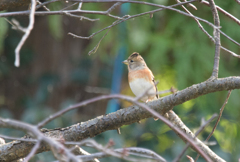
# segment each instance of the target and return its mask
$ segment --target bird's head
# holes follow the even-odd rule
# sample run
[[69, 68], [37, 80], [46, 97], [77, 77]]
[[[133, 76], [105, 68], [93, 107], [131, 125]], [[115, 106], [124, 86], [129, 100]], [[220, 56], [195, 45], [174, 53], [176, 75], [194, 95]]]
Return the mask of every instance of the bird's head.
[[137, 70], [142, 69], [146, 67], [146, 64], [144, 60], [140, 54], [136, 52], [132, 53], [128, 58], [128, 59], [123, 61], [124, 64], [128, 65], [129, 70]]

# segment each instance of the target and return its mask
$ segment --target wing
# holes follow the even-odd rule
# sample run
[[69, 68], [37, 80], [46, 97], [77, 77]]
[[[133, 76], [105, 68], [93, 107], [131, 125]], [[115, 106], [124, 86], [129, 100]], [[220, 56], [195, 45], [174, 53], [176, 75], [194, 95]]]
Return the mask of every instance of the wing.
[[156, 98], [159, 98], [159, 95], [157, 93], [158, 91], [156, 83], [154, 78], [153, 76], [152, 80], [155, 86], [156, 92]]
[[156, 98], [159, 98], [159, 95], [157, 93], [158, 91], [155, 79], [154, 80], [154, 76], [151, 70], [149, 69], [151, 73], [152, 79], [152, 81], [156, 90]]

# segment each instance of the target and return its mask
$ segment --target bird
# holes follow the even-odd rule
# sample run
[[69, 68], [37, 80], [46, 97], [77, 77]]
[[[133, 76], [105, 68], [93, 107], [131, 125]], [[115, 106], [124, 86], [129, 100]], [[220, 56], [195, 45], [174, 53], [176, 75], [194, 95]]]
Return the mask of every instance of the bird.
[[158, 99], [159, 97], [157, 93], [158, 92], [156, 84], [153, 73], [152, 72], [148, 67], [146, 63], [140, 54], [136, 52], [133, 52], [128, 58], [128, 59], [122, 62], [128, 66], [128, 79], [129, 85], [131, 89], [135, 96], [143, 95], [140, 99], [144, 102], [146, 103], [152, 100]]

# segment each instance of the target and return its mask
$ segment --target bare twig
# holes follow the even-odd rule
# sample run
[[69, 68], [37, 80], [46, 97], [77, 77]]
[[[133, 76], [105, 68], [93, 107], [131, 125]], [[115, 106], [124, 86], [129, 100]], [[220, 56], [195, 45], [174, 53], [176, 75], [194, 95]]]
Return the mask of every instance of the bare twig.
[[[118, 1], [122, 3], [132, 3], [143, 4], [158, 7], [160, 7], [160, 9], [158, 9], [142, 13], [131, 16], [127, 15], [126, 14], [125, 18], [126, 19], [115, 16], [114, 16], [110, 14], [106, 11], [100, 11], [76, 10], [69, 10], [66, 12], [71, 13], [76, 13], [95, 14], [106, 15], [114, 18], [126, 21], [126, 20], [130, 19], [144, 15], [149, 14], [160, 11], [164, 9], [167, 9], [172, 10], [189, 17], [194, 17], [194, 18], [206, 23], [207, 24], [215, 29], [219, 31], [225, 36], [227, 35], [224, 32], [220, 31], [219, 27], [217, 27], [211, 23], [205, 20], [195, 16], [189, 14], [177, 9], [171, 7], [175, 7], [177, 6], [186, 4], [191, 3], [198, 0], [192, 0], [185, 2], [180, 3], [169, 6], [160, 5], [152, 3], [137, 1], [130, 1], [126, 0], [120, 1], [122, 0], [117, 0], [115, 1], [80, 1], [83, 2], [118, 2]], [[18, 12], [2, 13], [1, 12], [0, 17], [14, 16], [27, 15], [29, 14], [29, 11], [20, 11], [22, 12]], [[48, 12], [44, 11], [37, 11], [36, 13], [35, 11], [35, 15], [42, 16], [46, 15], [63, 14], [61, 15], [66, 14], [62, 11], [52, 11]], [[82, 39], [88, 39], [92, 37], [96, 34], [102, 31], [110, 28], [124, 21], [121, 21], [113, 25], [107, 27], [99, 31], [88, 37], [82, 37]], [[49, 2], [50, 3], [55, 2], [60, 0], [54, 0]], [[231, 41], [235, 42], [236, 43], [232, 38]]]
[[[195, 137], [197, 137], [210, 123], [211, 122], [218, 116], [217, 114], [213, 114], [211, 118], [207, 121], [201, 125], [197, 132], [195, 133]], [[177, 162], [180, 161], [181, 158], [184, 154], [190, 145], [189, 144], [188, 142], [185, 147], [182, 151], [173, 161], [173, 162]]]
[[[231, 94], [232, 90], [230, 90], [229, 89], [228, 94], [225, 100], [225, 101], [222, 106], [220, 110], [220, 112], [217, 120], [213, 128], [213, 129], [205, 141], [206, 143], [208, 141], [213, 134], [219, 122], [222, 115], [222, 113], [226, 105]], [[198, 154], [195, 160], [196, 162], [199, 156], [199, 154]]]
[[221, 45], [221, 49], [222, 49], [227, 52], [231, 54], [231, 55], [235, 57], [240, 58], [240, 55], [238, 55], [235, 53], [229, 50], [222, 46]]
[[[47, 11], [50, 11], [50, 9], [48, 9], [45, 5], [41, 6]], [[36, 0], [38, 4], [43, 4], [38, 0]]]
[[97, 18], [99, 19], [92, 19], [84, 16], [74, 15], [66, 11], [64, 11], [65, 15], [68, 16], [80, 19], [81, 20], [85, 19], [83, 20], [93, 21], [97, 21], [101, 19]]
[[65, 10], [78, 4], [78, 2], [74, 3], [60, 10], [60, 11], [64, 11]]
[[[22, 130], [22, 131], [30, 133], [33, 137], [37, 137], [38, 140], [41, 140], [47, 143], [53, 148], [57, 150], [61, 150], [67, 155], [69, 159], [73, 160], [74, 162], [78, 162], [78, 160], [74, 154], [73, 154], [67, 149], [59, 142], [58, 142], [52, 138], [51, 138], [44, 136], [42, 132], [35, 126], [19, 121], [18, 121], [11, 119], [5, 119], [0, 117], [0, 126], [3, 128], [13, 128], [18, 130]], [[34, 145], [37, 147], [37, 146], [39, 147], [38, 145]], [[35, 149], [37, 149], [36, 147]], [[30, 154], [32, 154], [31, 152]]]
[[[192, 18], [197, 22], [198, 26], [211, 40], [215, 43], [215, 41], [211, 35], [206, 31], [199, 21], [199, 20], [194, 17]], [[193, 16], [194, 16], [189, 10], [182, 5], [180, 6], [189, 14]], [[180, 0], [175, 0], [179, 3], [181, 3]]]
[[188, 155], [185, 156], [188, 158], [190, 162], [194, 162], [194, 159]]
[[29, 16], [29, 24], [27, 28], [25, 33], [22, 38], [15, 50], [15, 63], [14, 63], [16, 67], [19, 67], [20, 65], [20, 57], [19, 55], [21, 48], [28, 37], [30, 33], [33, 28], [34, 22], [34, 16], [36, 4], [36, 0], [31, 0], [31, 8]]
[[[128, 148], [114, 149], [113, 151], [120, 153], [123, 153], [127, 151], [128, 154], [133, 155], [140, 157], [142, 157], [150, 159], [154, 159], [158, 161], [159, 162], [166, 162], [166, 160], [154, 152], [150, 150], [144, 148], [130, 147]], [[77, 156], [83, 160], [90, 160], [94, 158], [101, 158], [109, 156], [109, 155], [104, 152], [97, 152], [99, 153], [95, 153], [90, 155], [87, 155]], [[139, 161], [147, 161], [145, 160], [136, 160]]]
[[101, 42], [108, 33], [110, 31], [110, 27], [108, 30], [99, 41], [95, 47], [90, 51], [89, 51], [88, 55], [90, 55], [96, 53], [97, 50]]
[[[214, 63], [212, 75], [211, 74], [210, 80], [218, 78], [219, 65], [220, 55], [221, 40], [220, 39], [220, 31], [215, 28], [214, 29], [213, 34], [215, 42], [215, 50]], [[218, 12], [215, 5], [214, 0], [209, 0], [209, 4], [213, 15], [214, 23], [215, 26], [220, 27], [220, 21], [219, 17]]]
[[220, 112], [218, 118], [214, 127], [212, 131], [209, 135], [205, 141], [208, 141], [212, 135], [216, 128], [219, 122], [222, 115], [222, 113], [226, 105], [231, 94], [232, 90], [229, 90], [227, 97], [225, 101], [220, 110]]
[[78, 8], [78, 10], [81, 10], [82, 4], [84, 3], [80, 2]]
[[35, 144], [31, 151], [28, 155], [24, 160], [24, 162], [28, 162], [34, 155], [37, 151], [37, 149], [38, 149], [40, 145], [42, 140], [40, 139], [39, 138], [36, 144]]
[[27, 139], [15, 137], [12, 137], [4, 135], [0, 135], [0, 138], [11, 140], [15, 140], [29, 142], [37, 142], [37, 140], [33, 139]]
[[116, 3], [110, 7], [107, 11], [107, 13], [111, 13], [116, 7], [122, 4], [121, 2], [118, 2]]
[[[122, 3], [132, 3], [141, 4], [158, 7], [165, 9], [168, 9], [176, 11], [182, 14], [184, 14], [188, 15], [186, 13], [176, 9], [172, 8], [173, 7], [190, 3], [197, 1], [198, 0], [191, 0], [186, 2], [182, 2], [182, 3], [169, 6], [166, 6], [153, 3], [137, 1], [123, 0], [125, 1], [117, 0], [112, 2], [116, 2], [120, 1]], [[112, 9], [110, 10], [104, 11], [100, 11], [82, 10], [66, 10], [70, 13], [76, 13], [89, 14], [93, 14], [106, 15], [111, 17], [109, 11], [112, 11]], [[1, 12], [0, 17], [17, 16], [29, 15], [30, 12], [28, 11], [19, 11], [17, 12], [12, 12], [2, 13]], [[44, 16], [48, 15], [65, 14], [61, 11], [36, 11], [35, 14], [35, 16]], [[55, 2], [60, 1], [62, 0], [54, 0], [52, 1], [45, 2], [37, 6], [37, 7], [41, 7], [44, 5]], [[119, 17], [115, 17], [113, 18], [120, 19]], [[100, 0], [96, 2], [102, 2]], [[116, 7], [115, 3], [113, 6]], [[91, 1], [87, 1], [85, 2], [89, 2]], [[112, 8], [111, 6], [110, 8]]]
[[[186, 13], [180, 10], [171, 7], [175, 7], [181, 5], [188, 4], [185, 2], [183, 2], [169, 6], [158, 5], [150, 3], [145, 2], [144, 4], [158, 7], [162, 7], [160, 9], [156, 9], [156, 10], [149, 11], [142, 13], [130, 16], [131, 15], [126, 15], [123, 17], [118, 19], [121, 19], [121, 21], [119, 21], [116, 23], [106, 27], [98, 31], [87, 37], [78, 36], [71, 33], [71, 35], [75, 35], [73, 36], [78, 38], [85, 39], [90, 39], [97, 34], [118, 24], [124, 21], [137, 17], [148, 14], [150, 14], [161, 11], [161, 10], [166, 9], [172, 10], [189, 17], [191, 17], [200, 21], [204, 22], [213, 28], [221, 33], [233, 42], [238, 45], [240, 45], [240, 44], [231, 38], [229, 37], [223, 32], [219, 29], [221, 27], [218, 27], [206, 20], [198, 17], [191, 14]], [[106, 12], [103, 12], [99, 13], [94, 13], [97, 14], [101, 14], [106, 15]], [[211, 40], [212, 38], [205, 30], [205, 35], [206, 33]], [[141, 4], [140, 2], [130, 1], [132, 2]], [[86, 12], [90, 14], [94, 14], [88, 11], [84, 11]], [[193, 1], [188, 1], [188, 3], [195, 1], [196, 0], [191, 0]], [[68, 12], [73, 12], [71, 11], [70, 11]], [[61, 14], [60, 12], [59, 14]]]
[[[197, 23], [200, 29], [209, 37], [211, 41], [215, 43], [215, 41], [213, 37], [205, 30], [199, 21], [200, 20], [198, 20], [193, 17], [194, 19]], [[239, 20], [235, 17], [218, 6], [216, 6], [218, 10], [222, 12], [226, 15], [232, 19], [240, 25], [240, 20]], [[222, 49], [227, 52], [231, 54], [231, 55], [235, 57], [240, 58], [240, 55], [238, 55], [222, 46], [221, 45], [221, 49]], [[223, 33], [220, 31], [224, 36], [231, 40], [231, 41], [239, 46], [240, 46], [240, 44], [236, 41], [234, 40], [230, 37], [224, 33]], [[191, 15], [192, 15], [190, 11], [188, 10], [182, 5], [182, 7], [185, 11]], [[209, 6], [209, 2], [205, 1], [200, 2], [202, 3]], [[181, 2], [179, 0], [175, 0], [179, 3]]]
[[[239, 25], [240, 25], [240, 20], [238, 19], [234, 16], [220, 7], [216, 5], [217, 10], [221, 12], [225, 15], [227, 16], [234, 21]], [[204, 0], [202, 0], [201, 3], [205, 5], [210, 6], [209, 4], [210, 3]]]
[[72, 33], [68, 33], [68, 35], [70, 35], [74, 37], [74, 38], [87, 39], [88, 39], [88, 40], [92, 38], [97, 34], [107, 29], [109, 29], [118, 24], [120, 23], [118, 22], [122, 22], [126, 19], [122, 19], [121, 21], [117, 20], [111, 25], [100, 30], [95, 33], [91, 34], [90, 36], [86, 37], [79, 36]]
[[[91, 139], [87, 139], [80, 142], [65, 142], [65, 144], [75, 145], [91, 147], [103, 152], [100, 152], [89, 155], [79, 156], [78, 157], [85, 161], [90, 160], [91, 160], [94, 158], [102, 158], [111, 155], [110, 153], [109, 155], [109, 150], [107, 146], [103, 147], [103, 146], [99, 144], [95, 141]], [[126, 148], [114, 149], [115, 150], [110, 149], [111, 152], [121, 153], [121, 154], [125, 151], [126, 153], [126, 150], [129, 155], [134, 155], [136, 156], [148, 158], [153, 159], [155, 159], [162, 162], [166, 161], [165, 159], [153, 151], [145, 148], [135, 147], [130, 147]]]
[[52, 0], [50, 1], [44, 2], [36, 6], [36, 10], [42, 7], [47, 5], [48, 4], [53, 3], [59, 1], [63, 1], [61, 0]]
[[[197, 10], [197, 7], [191, 3], [190, 3], [186, 5], [194, 9], [195, 10]], [[187, 0], [184, 0], [185, 3]]]
[[[105, 146], [105, 147], [95, 141], [91, 139], [87, 139], [89, 140], [84, 140], [78, 143], [80, 144], [77, 145], [84, 145], [92, 147], [100, 151], [102, 151], [102, 152], [106, 157], [106, 155], [109, 156], [113, 156], [118, 158], [123, 159], [130, 161], [138, 162], [138, 160], [137, 159], [128, 157], [128, 154], [124, 154], [121, 152], [117, 152]], [[99, 156], [98, 157], [93, 155], [94, 154], [89, 155], [82, 155], [77, 157], [85, 161], [92, 160], [95, 158], [103, 158]], [[81, 158], [84, 157], [84, 159]]]
[[[75, 145], [72, 149], [71, 151], [76, 155], [92, 155], [90, 153], [84, 150], [80, 147], [77, 145]], [[90, 162], [101, 162], [96, 158], [91, 159], [93, 160], [87, 161]]]
[[21, 32], [25, 33], [26, 31], [26, 29], [21, 26], [19, 22], [15, 19], [13, 18], [10, 22], [9, 20], [5, 18], [5, 19], [8, 23], [12, 25], [12, 29], [21, 31]]

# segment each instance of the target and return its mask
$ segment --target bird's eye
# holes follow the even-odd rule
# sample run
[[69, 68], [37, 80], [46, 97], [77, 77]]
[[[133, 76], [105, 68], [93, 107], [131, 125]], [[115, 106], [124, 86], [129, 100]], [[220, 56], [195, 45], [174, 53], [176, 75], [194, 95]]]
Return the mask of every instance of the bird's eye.
[[130, 60], [130, 62], [133, 62], [133, 60]]

